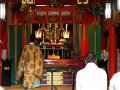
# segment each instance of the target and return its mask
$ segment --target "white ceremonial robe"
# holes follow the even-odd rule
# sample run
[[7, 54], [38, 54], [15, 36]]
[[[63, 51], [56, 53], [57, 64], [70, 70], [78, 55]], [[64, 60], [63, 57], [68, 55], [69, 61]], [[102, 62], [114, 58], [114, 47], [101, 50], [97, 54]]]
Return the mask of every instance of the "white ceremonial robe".
[[98, 68], [98, 66], [94, 63], [88, 63], [85, 67], [84, 69], [78, 71], [76, 77], [76, 90], [107, 90], [107, 75], [105, 71], [106, 70], [104, 70], [100, 68]]
[[114, 74], [110, 80], [109, 89], [110, 90], [120, 90], [120, 72], [118, 72]]

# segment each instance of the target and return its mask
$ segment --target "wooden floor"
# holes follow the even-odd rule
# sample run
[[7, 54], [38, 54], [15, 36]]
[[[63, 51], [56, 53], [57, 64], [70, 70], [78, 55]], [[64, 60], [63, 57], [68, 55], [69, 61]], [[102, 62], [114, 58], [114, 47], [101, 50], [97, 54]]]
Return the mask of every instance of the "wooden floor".
[[[54, 86], [54, 89], [52, 90], [72, 90], [72, 87], [70, 86]], [[12, 86], [10, 87], [4, 87], [5, 90], [23, 90], [25, 89], [19, 86]], [[41, 86], [41, 87], [33, 89], [26, 89], [29, 90], [50, 90], [52, 89], [48, 86]]]

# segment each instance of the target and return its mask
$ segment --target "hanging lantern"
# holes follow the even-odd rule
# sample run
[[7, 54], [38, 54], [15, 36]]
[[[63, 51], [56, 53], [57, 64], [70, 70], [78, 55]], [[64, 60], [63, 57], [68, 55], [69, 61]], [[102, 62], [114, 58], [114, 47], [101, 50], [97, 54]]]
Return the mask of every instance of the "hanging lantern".
[[120, 0], [117, 0], [117, 11], [120, 12]]
[[39, 28], [37, 32], [36, 30], [35, 33], [36, 38], [42, 38], [42, 32]]
[[6, 12], [5, 9], [5, 3], [0, 3], [0, 19], [5, 19]]
[[69, 38], [70, 32], [71, 31], [64, 31], [63, 34], [63, 38]]
[[35, 31], [35, 34], [36, 38], [42, 38], [42, 30], [40, 29], [40, 25], [39, 23], [39, 27], [37, 31]]
[[105, 18], [107, 19], [111, 18], [111, 3], [106, 3], [105, 6]]

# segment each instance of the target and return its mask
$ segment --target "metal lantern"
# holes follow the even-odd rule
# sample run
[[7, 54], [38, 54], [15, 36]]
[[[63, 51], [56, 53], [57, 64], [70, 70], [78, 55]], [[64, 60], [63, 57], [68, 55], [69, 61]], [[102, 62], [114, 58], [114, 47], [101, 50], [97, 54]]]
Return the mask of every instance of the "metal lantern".
[[117, 0], [117, 11], [120, 12], [120, 0]]
[[0, 19], [5, 19], [6, 11], [5, 7], [5, 3], [0, 3]]
[[106, 3], [105, 6], [105, 18], [107, 19], [111, 18], [111, 3]]

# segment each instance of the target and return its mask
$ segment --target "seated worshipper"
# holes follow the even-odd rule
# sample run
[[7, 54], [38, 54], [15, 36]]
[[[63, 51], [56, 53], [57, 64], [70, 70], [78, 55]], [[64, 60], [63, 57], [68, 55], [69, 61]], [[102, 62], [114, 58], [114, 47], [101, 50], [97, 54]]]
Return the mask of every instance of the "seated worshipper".
[[109, 90], [120, 90], [120, 72], [118, 72], [114, 74], [110, 80], [109, 86]]
[[26, 88], [35, 88], [40, 86], [40, 79], [42, 79], [43, 69], [43, 55], [39, 47], [34, 44], [35, 40], [35, 34], [31, 34], [30, 39], [30, 43], [24, 47], [24, 48], [22, 52], [22, 54], [19, 61], [18, 66], [16, 73], [16, 78], [14, 79], [16, 79], [15, 83], [17, 84], [18, 80], [23, 76], [23, 86]]
[[85, 59], [84, 59], [86, 64], [85, 68], [82, 69], [77, 72], [76, 79], [76, 90], [107, 90], [107, 75], [104, 69], [99, 68], [96, 64], [96, 55], [92, 52], [88, 52], [85, 57]]
[[11, 86], [11, 79], [12, 65], [12, 61], [14, 60], [4, 59], [6, 60], [2, 59], [2, 84], [0, 85], [5, 86]]

